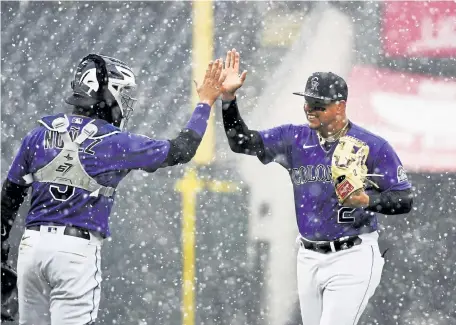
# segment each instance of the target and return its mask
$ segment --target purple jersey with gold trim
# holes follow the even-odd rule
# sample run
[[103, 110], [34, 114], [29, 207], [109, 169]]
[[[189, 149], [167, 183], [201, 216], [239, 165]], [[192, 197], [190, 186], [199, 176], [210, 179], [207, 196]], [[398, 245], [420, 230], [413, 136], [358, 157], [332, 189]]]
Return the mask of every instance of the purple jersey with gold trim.
[[[79, 148], [79, 157], [85, 171], [102, 186], [116, 188], [120, 182], [130, 171], [140, 169], [151, 173], [162, 166], [168, 155], [171, 143], [167, 140], [155, 140], [145, 136], [127, 132], [122, 132], [114, 126], [101, 119], [97, 119], [92, 123], [97, 126], [98, 132], [92, 137], [84, 141]], [[101, 195], [95, 196], [90, 196], [88, 191], [76, 187], [70, 197], [62, 199], [55, 195], [59, 193], [65, 193], [67, 186], [41, 182], [32, 182], [32, 188], [31, 207], [26, 218], [26, 226], [40, 225], [44, 224], [71, 225], [100, 232], [104, 236], [109, 236], [109, 216], [115, 200], [115, 194], [111, 197]], [[51, 162], [58, 154], [63, 147], [63, 142], [59, 133], [43, 126], [34, 129], [25, 137], [8, 173], [8, 179], [17, 184], [26, 185], [23, 177], [28, 174], [36, 172]], [[209, 105], [199, 103], [186, 127], [193, 130], [201, 136], [205, 133], [210, 111]], [[76, 138], [83, 127], [94, 119], [80, 116], [68, 116], [70, 124], [68, 128], [69, 134], [72, 140]], [[55, 118], [64, 116], [62, 113], [54, 116], [49, 116], [42, 119], [43, 124], [50, 125]]]
[[[377, 230], [377, 214], [360, 208], [350, 208], [341, 206], [337, 198], [331, 176], [331, 162], [333, 153], [338, 141], [325, 148], [320, 145], [317, 133], [306, 125], [283, 125], [278, 127], [266, 130], [260, 132], [265, 148], [263, 163], [277, 162], [287, 169], [293, 184], [296, 216], [300, 234], [310, 240], [333, 240], [345, 236], [352, 236]], [[411, 187], [399, 157], [388, 142], [382, 138], [350, 122], [350, 128], [347, 135], [357, 138], [366, 143], [370, 149], [366, 163], [369, 174], [382, 174], [384, 177], [371, 177], [370, 179], [378, 185], [379, 189], [369, 188], [365, 190], [368, 195], [372, 191], [387, 191], [407, 189]]]

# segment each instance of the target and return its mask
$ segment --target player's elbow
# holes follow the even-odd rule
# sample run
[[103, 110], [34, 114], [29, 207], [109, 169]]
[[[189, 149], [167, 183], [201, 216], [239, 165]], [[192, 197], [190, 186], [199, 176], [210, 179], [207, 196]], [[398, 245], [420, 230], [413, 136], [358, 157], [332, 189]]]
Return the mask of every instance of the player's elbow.
[[179, 150], [173, 150], [168, 156], [168, 157], [165, 162], [164, 166], [172, 166], [180, 164], [185, 164], [191, 161], [195, 155], [196, 153], [196, 149], [198, 148], [189, 147], [187, 148], [182, 148]]
[[406, 214], [410, 212], [411, 212], [413, 205], [413, 197], [411, 193], [410, 194], [398, 200], [398, 201], [395, 205], [391, 210], [392, 214]]
[[179, 161], [179, 163], [184, 164], [190, 162], [196, 154], [197, 148], [199, 147], [189, 147], [181, 153]]
[[231, 138], [231, 140], [229, 137], [228, 141], [230, 149], [235, 153], [243, 153], [244, 150], [240, 144], [241, 143], [237, 143], [235, 139]]
[[235, 153], [250, 155], [255, 155], [255, 152], [249, 142], [246, 141], [245, 137], [231, 137], [233, 138], [228, 138], [228, 142], [231, 150]]
[[202, 139], [196, 132], [192, 130], [186, 129], [181, 132], [178, 137], [170, 141], [170, 148], [168, 154], [167, 162], [167, 166], [172, 166], [178, 164], [184, 164], [189, 162], [193, 159], [200, 144]]
[[401, 205], [404, 212], [402, 213], [407, 213], [411, 212], [413, 205], [413, 195], [410, 193], [403, 201]]
[[378, 212], [387, 215], [393, 215], [404, 214], [408, 213], [412, 210], [413, 204], [413, 192], [409, 189], [404, 190], [384, 192], [376, 195], [374, 194], [370, 196], [371, 201], [368, 209], [371, 211]]

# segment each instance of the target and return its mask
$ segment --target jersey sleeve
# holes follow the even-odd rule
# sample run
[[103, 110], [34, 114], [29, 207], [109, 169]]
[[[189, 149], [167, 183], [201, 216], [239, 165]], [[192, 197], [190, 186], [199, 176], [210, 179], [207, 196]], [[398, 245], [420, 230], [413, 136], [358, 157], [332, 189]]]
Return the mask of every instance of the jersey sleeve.
[[29, 186], [26, 182], [23, 177], [31, 172], [29, 171], [31, 162], [30, 159], [30, 148], [33, 139], [34, 131], [32, 131], [24, 138], [18, 151], [13, 161], [8, 173], [7, 178], [12, 182], [16, 184], [24, 186]]
[[120, 138], [116, 145], [115, 152], [109, 157], [109, 161], [116, 169], [123, 170], [135, 170], [139, 169], [152, 172], [159, 168], [161, 164], [166, 160], [169, 151], [170, 143], [168, 140], [155, 140], [143, 135], [142, 135], [127, 132], [119, 134]]
[[[112, 150], [113, 156], [109, 163], [115, 163], [115, 168], [123, 170], [129, 170], [140, 169], [151, 173], [161, 167], [171, 166], [175, 163], [184, 162], [191, 159], [190, 152], [194, 154], [205, 133], [211, 109], [209, 105], [202, 103], [198, 103], [189, 121], [186, 126], [186, 129], [194, 131], [195, 136], [188, 141], [184, 141], [182, 147], [174, 148], [171, 154], [175, 159], [170, 161], [174, 163], [163, 163], [167, 160], [170, 150], [172, 141], [168, 140], [158, 140], [152, 139], [146, 136], [127, 132], [118, 134], [119, 140], [116, 148]], [[184, 140], [189, 139], [184, 137]]]
[[370, 179], [374, 181], [379, 187], [381, 191], [394, 190], [402, 190], [411, 188], [411, 184], [408, 179], [404, 168], [397, 154], [388, 142], [385, 142], [379, 150], [374, 158], [373, 168], [372, 173], [383, 175], [382, 177], [371, 177]]
[[259, 131], [259, 133], [262, 139], [264, 147], [264, 154], [260, 157], [259, 157], [263, 164], [267, 164], [271, 162], [276, 162], [280, 164], [286, 168], [288, 168], [290, 164], [290, 155], [291, 145], [293, 138], [293, 126], [290, 124], [288, 124], [265, 130]]

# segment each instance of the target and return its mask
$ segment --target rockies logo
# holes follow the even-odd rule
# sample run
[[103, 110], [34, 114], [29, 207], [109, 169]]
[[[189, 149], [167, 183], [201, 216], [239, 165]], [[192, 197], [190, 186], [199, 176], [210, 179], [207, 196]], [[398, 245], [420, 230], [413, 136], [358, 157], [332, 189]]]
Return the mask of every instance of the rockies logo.
[[318, 81], [318, 77], [313, 77], [311, 80], [311, 90], [316, 91], [318, 91], [318, 85], [319, 85]]

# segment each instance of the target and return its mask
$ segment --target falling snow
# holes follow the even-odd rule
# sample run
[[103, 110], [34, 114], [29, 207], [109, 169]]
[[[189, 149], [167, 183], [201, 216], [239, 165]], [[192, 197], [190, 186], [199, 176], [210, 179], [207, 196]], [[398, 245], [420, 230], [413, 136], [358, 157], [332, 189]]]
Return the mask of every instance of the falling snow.
[[[248, 79], [238, 95], [240, 110], [247, 124], [254, 129], [263, 129], [286, 123], [306, 123], [301, 100], [290, 93], [303, 90], [306, 78], [314, 70], [332, 70], [347, 78], [349, 86], [348, 115], [353, 121], [386, 138], [398, 150], [412, 183], [415, 203], [410, 215], [379, 216], [380, 246], [387, 259], [381, 282], [360, 321], [364, 325], [456, 325], [456, 145], [454, 128], [456, 91], [456, 7], [454, 2], [436, 3], [420, 2], [416, 5], [387, 6], [382, 2], [253, 2], [215, 2], [213, 21], [214, 57], [223, 57], [228, 49], [235, 48], [242, 53], [242, 70], [248, 70]], [[214, 108], [216, 149], [214, 160], [209, 166], [190, 165], [161, 169], [152, 174], [134, 171], [118, 187], [114, 209], [110, 219], [112, 236], [104, 242], [102, 254], [102, 296], [98, 324], [182, 324], [182, 215], [183, 194], [175, 187], [190, 166], [195, 167], [204, 187], [196, 194], [195, 290], [196, 307], [194, 324], [301, 325], [296, 286], [296, 228], [291, 185], [287, 172], [276, 165], [264, 166], [252, 157], [236, 155], [230, 150], [224, 133], [219, 102]], [[101, 53], [126, 61], [138, 75], [138, 104], [129, 126], [131, 131], [161, 139], [174, 138], [189, 118], [192, 107], [192, 2], [34, 2], [1, 2], [1, 79], [1, 171], [3, 180], [22, 140], [42, 116], [71, 110], [63, 101], [69, 94], [75, 66], [87, 53]], [[12, 257], [15, 261], [28, 204], [23, 204], [11, 235]], [[409, 32], [421, 35], [421, 39], [400, 38]], [[224, 192], [218, 182], [231, 182]]]

